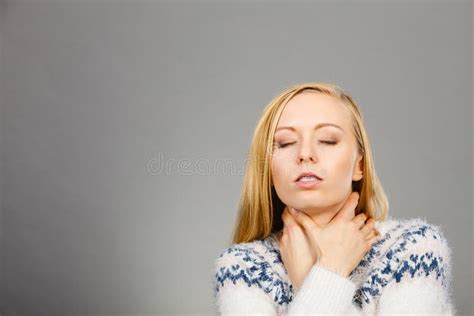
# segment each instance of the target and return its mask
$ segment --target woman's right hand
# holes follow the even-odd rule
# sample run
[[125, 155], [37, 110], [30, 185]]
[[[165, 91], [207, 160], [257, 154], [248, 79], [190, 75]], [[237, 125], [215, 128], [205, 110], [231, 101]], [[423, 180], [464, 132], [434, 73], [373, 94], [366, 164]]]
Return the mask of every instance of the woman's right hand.
[[316, 253], [317, 260], [316, 264], [322, 267], [340, 275], [346, 277], [354, 270], [379, 236], [379, 234], [374, 228], [374, 221], [371, 217], [366, 223], [366, 215], [362, 213], [355, 216], [355, 208], [358, 204], [359, 196], [358, 192], [352, 192], [341, 209], [331, 221], [323, 227], [314, 222], [310, 216], [300, 211], [295, 213], [294, 217], [298, 223], [302, 226]]

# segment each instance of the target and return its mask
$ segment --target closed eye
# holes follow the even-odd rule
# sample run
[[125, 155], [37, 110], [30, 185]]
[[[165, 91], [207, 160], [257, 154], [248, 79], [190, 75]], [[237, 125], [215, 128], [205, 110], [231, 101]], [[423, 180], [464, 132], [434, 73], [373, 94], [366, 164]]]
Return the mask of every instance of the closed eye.
[[[279, 148], [284, 148], [291, 145], [295, 144], [297, 142], [290, 142], [292, 143], [288, 143], [280, 144], [276, 143], [276, 144], [278, 147]], [[337, 141], [321, 141], [319, 142], [325, 144], [330, 145], [336, 145], [337, 143]]]
[[297, 142], [292, 142], [291, 143], [279, 144], [275, 144], [279, 147], [277, 148], [283, 148], [293, 144]]
[[338, 143], [335, 141], [319, 141], [322, 143], [330, 145], [334, 145]]

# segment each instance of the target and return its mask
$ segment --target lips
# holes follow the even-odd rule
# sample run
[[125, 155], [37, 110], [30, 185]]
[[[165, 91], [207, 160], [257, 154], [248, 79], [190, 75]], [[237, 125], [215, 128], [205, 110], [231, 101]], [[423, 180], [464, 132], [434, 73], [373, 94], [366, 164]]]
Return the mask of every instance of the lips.
[[310, 172], [304, 172], [300, 174], [295, 180], [295, 182], [299, 181], [302, 177], [309, 176], [315, 177], [319, 180], [323, 180], [323, 179], [314, 173]]

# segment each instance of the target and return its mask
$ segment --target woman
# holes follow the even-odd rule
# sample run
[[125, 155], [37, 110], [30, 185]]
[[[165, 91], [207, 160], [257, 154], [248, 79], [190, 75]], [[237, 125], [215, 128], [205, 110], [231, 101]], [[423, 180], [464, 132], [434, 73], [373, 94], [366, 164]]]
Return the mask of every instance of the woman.
[[376, 174], [371, 151], [362, 116], [355, 101], [337, 86], [323, 83], [305, 83], [289, 88], [273, 99], [265, 109], [253, 136], [232, 243], [215, 261], [214, 293], [216, 306], [220, 314], [299, 315], [336, 314], [368, 315], [403, 314], [455, 314], [451, 297], [451, 251], [441, 229], [420, 218], [397, 220], [388, 216], [388, 201]]

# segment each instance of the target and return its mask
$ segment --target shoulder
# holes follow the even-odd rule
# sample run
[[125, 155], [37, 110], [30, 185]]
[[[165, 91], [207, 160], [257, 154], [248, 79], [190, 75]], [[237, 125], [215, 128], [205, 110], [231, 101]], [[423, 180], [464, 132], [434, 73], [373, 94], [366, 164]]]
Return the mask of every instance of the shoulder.
[[381, 239], [391, 246], [393, 252], [397, 251], [401, 252], [405, 250], [429, 250], [446, 255], [450, 254], [450, 249], [448, 241], [441, 226], [428, 222], [425, 218], [417, 217], [416, 218], [402, 219], [389, 218], [386, 222], [377, 222], [375, 227], [380, 229], [381, 233]]
[[430, 314], [443, 312], [453, 316], [455, 309], [452, 303], [452, 286], [451, 249], [441, 226], [428, 222], [425, 218], [393, 219], [379, 224], [384, 232], [377, 249], [380, 253], [379, 260], [375, 263], [369, 279], [361, 290], [358, 297], [359, 301], [369, 302], [373, 297], [380, 297], [378, 304], [380, 314], [396, 311], [402, 314], [417, 311]]
[[451, 258], [452, 256], [450, 246], [441, 226], [429, 222], [424, 218], [416, 217], [418, 218], [400, 219], [391, 218], [386, 222], [377, 223], [381, 230], [381, 239], [379, 240], [383, 254], [383, 258], [386, 264], [385, 272], [392, 273], [398, 283], [404, 277], [431, 276], [441, 280], [443, 284], [448, 282], [451, 278]]
[[258, 240], [251, 242], [234, 244], [221, 251], [214, 262], [214, 296], [217, 296], [222, 289], [243, 290], [250, 290], [265, 294], [273, 301], [278, 301], [277, 299], [285, 301], [290, 299], [287, 297], [281, 297], [281, 293], [286, 293], [288, 289], [289, 284], [283, 281], [278, 271], [275, 266], [277, 261], [271, 247], [269, 247], [267, 240]]
[[434, 288], [444, 288], [444, 290], [451, 288], [451, 250], [441, 226], [430, 223], [424, 218], [396, 219], [390, 216], [386, 221], [375, 221], [375, 227], [380, 233], [380, 238], [372, 246], [370, 250], [360, 264], [359, 268], [354, 273], [353, 279], [362, 282], [356, 296], [356, 302], [367, 304], [373, 299], [379, 296], [389, 288], [404, 286], [410, 287], [414, 283], [420, 282], [430, 290]]
[[262, 254], [261, 247], [261, 240], [255, 240], [257, 241], [235, 244], [230, 246], [221, 251], [217, 257], [214, 262], [214, 267], [219, 270], [237, 265], [251, 268], [259, 260], [265, 260], [265, 256]]
[[255, 276], [255, 271], [261, 269], [263, 264], [266, 262], [264, 257], [259, 250], [259, 241], [235, 244], [234, 244], [220, 252], [220, 253], [214, 262], [215, 282], [215, 290], [217, 293], [226, 282], [231, 282], [235, 285], [238, 281], [249, 286], [259, 286], [258, 280]]

